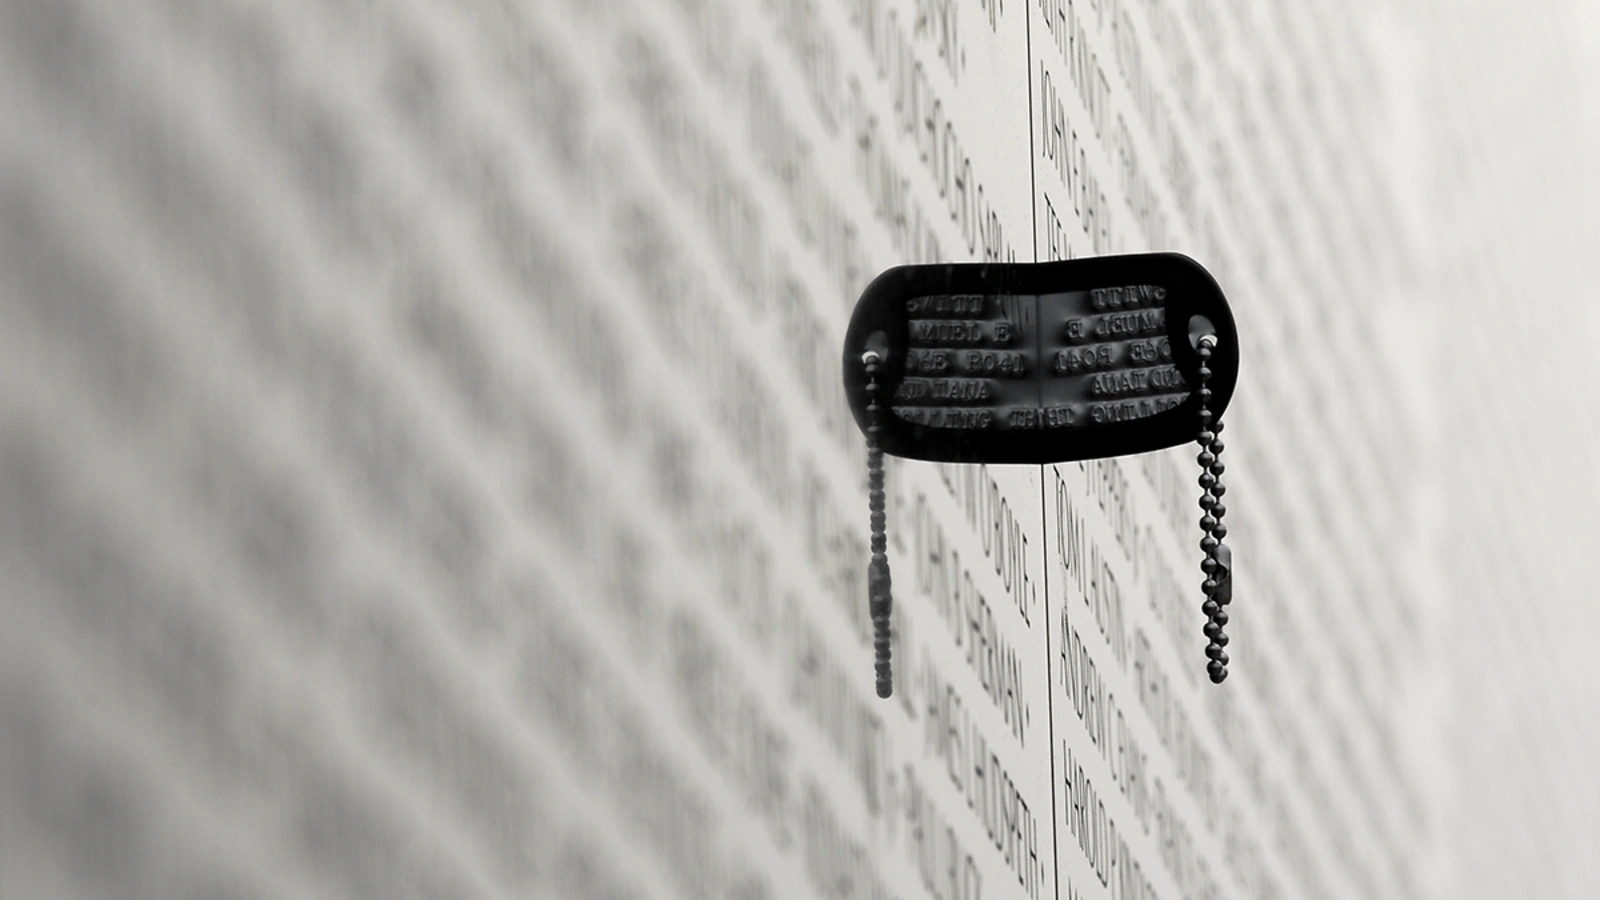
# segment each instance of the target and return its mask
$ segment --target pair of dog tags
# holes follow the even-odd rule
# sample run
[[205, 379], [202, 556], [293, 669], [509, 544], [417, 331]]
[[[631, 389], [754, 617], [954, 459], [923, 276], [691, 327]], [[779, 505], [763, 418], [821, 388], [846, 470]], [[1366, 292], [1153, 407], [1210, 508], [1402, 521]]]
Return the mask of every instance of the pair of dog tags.
[[854, 417], [867, 439], [873, 548], [869, 574], [869, 607], [876, 629], [878, 693], [888, 697], [892, 690], [889, 654], [890, 581], [885, 546], [881, 455], [953, 463], [1044, 464], [1148, 452], [1197, 440], [1201, 445], [1201, 497], [1209, 671], [1217, 683], [1227, 676], [1223, 609], [1231, 598], [1231, 559], [1223, 543], [1220, 420], [1237, 382], [1239, 351], [1233, 316], [1216, 281], [1195, 261], [1179, 254], [1144, 254], [1028, 264], [956, 264], [895, 267], [870, 283], [854, 310], [843, 347], [843, 380]]

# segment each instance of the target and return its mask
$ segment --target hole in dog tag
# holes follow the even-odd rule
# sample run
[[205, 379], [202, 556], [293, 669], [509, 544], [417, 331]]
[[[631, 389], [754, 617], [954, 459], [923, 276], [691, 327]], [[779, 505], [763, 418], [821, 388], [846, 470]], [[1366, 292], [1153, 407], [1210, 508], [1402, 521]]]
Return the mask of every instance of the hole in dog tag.
[[856, 305], [844, 344], [844, 383], [858, 426], [868, 429], [868, 395], [861, 355], [871, 349], [879, 354], [877, 443], [885, 454], [940, 462], [1049, 463], [1144, 452], [1193, 441], [1198, 410], [1198, 337], [1209, 332], [1218, 338], [1210, 364], [1210, 410], [1220, 417], [1237, 381], [1238, 351], [1233, 319], [1218, 284], [1196, 262], [1179, 254], [1144, 254], [1028, 264], [957, 264], [896, 267], [885, 272], [870, 284]]

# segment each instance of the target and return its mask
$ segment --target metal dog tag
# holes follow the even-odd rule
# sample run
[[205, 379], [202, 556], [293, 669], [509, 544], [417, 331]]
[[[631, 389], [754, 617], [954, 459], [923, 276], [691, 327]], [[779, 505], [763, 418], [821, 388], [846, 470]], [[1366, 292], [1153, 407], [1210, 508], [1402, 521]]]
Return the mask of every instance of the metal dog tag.
[[853, 312], [844, 347], [844, 383], [858, 426], [867, 431], [869, 399], [863, 357], [869, 350], [879, 355], [877, 444], [888, 454], [931, 461], [1041, 464], [1144, 452], [1192, 442], [1198, 429], [1198, 337], [1209, 332], [1218, 339], [1210, 364], [1210, 410], [1220, 418], [1235, 387], [1239, 355], [1233, 318], [1219, 286], [1199, 264], [1180, 254], [1163, 253], [1081, 259], [1032, 264], [961, 264], [905, 266], [887, 270], [869, 285]]

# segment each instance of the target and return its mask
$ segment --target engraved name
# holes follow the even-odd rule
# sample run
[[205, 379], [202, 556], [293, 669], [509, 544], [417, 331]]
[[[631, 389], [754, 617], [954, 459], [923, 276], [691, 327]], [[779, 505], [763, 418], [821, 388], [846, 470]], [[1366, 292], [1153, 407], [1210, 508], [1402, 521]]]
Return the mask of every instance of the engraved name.
[[1152, 285], [1134, 285], [1134, 286], [1094, 289], [1090, 291], [1091, 304], [1096, 311], [1116, 310], [1159, 305], [1166, 299], [1166, 289]]
[[1170, 340], [1166, 338], [1158, 339], [1144, 339], [1132, 341], [1127, 344], [1129, 351], [1129, 358], [1133, 363], [1143, 365], [1151, 365], [1159, 363], [1171, 362], [1173, 358]]
[[1116, 363], [1115, 347], [1109, 345], [1094, 346], [1061, 350], [1056, 353], [1052, 370], [1057, 375], [1074, 374], [1092, 370], [1108, 368]]
[[989, 381], [982, 379], [940, 379], [906, 378], [899, 384], [894, 397], [895, 402], [922, 401], [931, 401], [943, 403], [960, 403], [983, 402], [991, 400], [993, 395]]
[[932, 350], [912, 349], [907, 352], [906, 363], [906, 370], [908, 374], [942, 374], [951, 370], [951, 352], [946, 350]]
[[913, 315], [928, 316], [937, 316], [982, 317], [986, 299], [985, 295], [969, 294], [914, 297], [906, 301], [907, 311]]
[[[1168, 338], [1129, 341], [1125, 344], [1101, 344], [1057, 351], [1053, 359], [1052, 370], [1055, 375], [1068, 375], [1106, 369], [1127, 363], [1140, 366], [1172, 362], [1172, 350]], [[1126, 346], [1125, 360], [1121, 349]]]
[[894, 410], [896, 416], [908, 423], [938, 428], [973, 430], [987, 429], [993, 425], [996, 419], [993, 413], [988, 409], [934, 408], [904, 407], [896, 406]]
[[1014, 430], [1031, 429], [1049, 429], [1074, 427], [1082, 422], [1081, 412], [1077, 407], [1069, 406], [1036, 407], [1014, 408], [1007, 412], [1007, 426]]
[[1091, 376], [1089, 391], [1090, 395], [1112, 397], [1148, 393], [1165, 393], [1184, 389], [1186, 385], [1179, 371], [1173, 365], [1154, 368], [1097, 373]]
[[1043, 428], [1064, 428], [1075, 427], [1083, 423], [1083, 414], [1081, 408], [1075, 405], [1048, 407], [1041, 409]]
[[1163, 333], [1166, 329], [1166, 309], [1151, 309], [1132, 312], [1110, 314], [1100, 317], [1095, 324], [1094, 335], [1098, 339], [1118, 338]]
[[1013, 429], [1037, 429], [1041, 427], [1041, 410], [1037, 407], [1027, 407], [1010, 409], [1007, 416], [1007, 426]]
[[1090, 420], [1096, 424], [1102, 424], [1140, 419], [1155, 415], [1181, 405], [1184, 399], [1183, 395], [1175, 396], [1170, 395], [1115, 402], [1095, 403], [1090, 405], [1088, 416]]
[[920, 319], [910, 321], [910, 337], [914, 341], [943, 344], [976, 344], [983, 343], [987, 337], [983, 322], [964, 320], [932, 320]]
[[1026, 362], [1023, 354], [1016, 352], [997, 352], [963, 351], [960, 355], [964, 372], [968, 374], [978, 374], [1004, 378], [1020, 378], [1027, 374]]
[[997, 346], [1009, 345], [1016, 338], [1016, 328], [1012, 323], [1005, 321], [914, 319], [909, 322], [910, 339], [917, 342], [949, 345], [978, 344], [990, 341]]

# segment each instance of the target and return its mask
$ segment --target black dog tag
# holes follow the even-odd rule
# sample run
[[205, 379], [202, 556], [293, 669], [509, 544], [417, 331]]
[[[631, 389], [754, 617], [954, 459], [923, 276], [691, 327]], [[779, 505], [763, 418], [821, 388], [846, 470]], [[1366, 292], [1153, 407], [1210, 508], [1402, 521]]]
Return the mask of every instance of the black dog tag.
[[1193, 441], [1197, 430], [1198, 337], [1209, 332], [1218, 338], [1209, 380], [1211, 412], [1220, 417], [1231, 396], [1237, 376], [1238, 351], [1233, 319], [1218, 285], [1196, 262], [1179, 254], [1146, 254], [1029, 264], [957, 264], [896, 267], [877, 277], [859, 298], [844, 346], [844, 384], [859, 427], [869, 428], [864, 352], [879, 354], [879, 447], [890, 455], [945, 462], [1049, 463], [1150, 451]]
[[1221, 418], [1236, 384], [1239, 353], [1233, 317], [1218, 285], [1198, 263], [1179, 254], [1144, 254], [1031, 264], [956, 264], [896, 267], [869, 284], [853, 312], [843, 351], [843, 379], [854, 416], [867, 438], [869, 502], [872, 537], [868, 576], [869, 608], [875, 631], [877, 692], [886, 698], [892, 692], [890, 619], [892, 603], [886, 540], [883, 454], [940, 462], [1041, 464], [1146, 452], [1196, 441], [1200, 444], [1200, 497], [1208, 669], [1214, 683], [1226, 679], [1227, 607], [1232, 598], [1231, 553], [1225, 543]]

